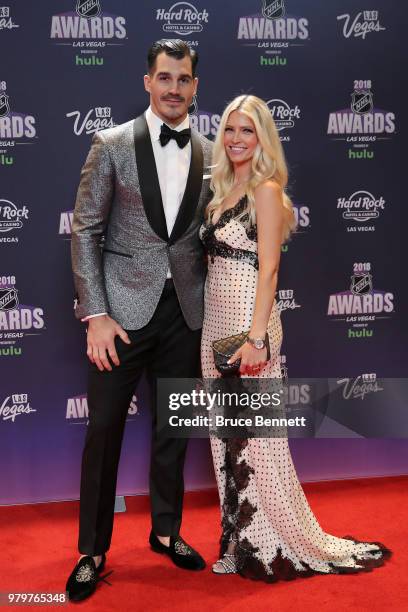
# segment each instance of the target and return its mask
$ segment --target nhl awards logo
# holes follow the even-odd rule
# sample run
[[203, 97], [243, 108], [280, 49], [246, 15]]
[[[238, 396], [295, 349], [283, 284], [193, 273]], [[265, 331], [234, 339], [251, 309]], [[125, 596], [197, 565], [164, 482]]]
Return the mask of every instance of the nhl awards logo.
[[281, 379], [282, 377], [283, 382], [287, 383], [288, 381], [288, 368], [286, 363], [287, 359], [286, 360], [286, 355], [281, 354], [279, 357], [281, 374]]
[[[295, 231], [294, 232], [294, 236], [304, 235], [308, 233], [310, 226], [310, 207], [299, 203], [293, 202], [293, 211], [296, 223]], [[287, 241], [281, 245], [281, 253], [287, 253], [289, 250], [292, 243], [291, 241]]]
[[[10, 114], [9, 97], [8, 95], [1, 91], [0, 92], [0, 122], [2, 117], [6, 117]], [[13, 165], [14, 159], [12, 156], [1, 153], [0, 156], [0, 165]], [[2, 142], [4, 143], [0, 143], [0, 146], [5, 146], [6, 143]]]
[[281, 67], [288, 65], [288, 59], [283, 52], [290, 47], [302, 47], [309, 39], [309, 23], [307, 18], [287, 15], [284, 0], [261, 0], [260, 13], [254, 15], [242, 16], [239, 19], [237, 39], [247, 48], [254, 47], [262, 50], [262, 54], [258, 55], [257, 62], [261, 67]]
[[194, 95], [192, 103], [189, 108], [190, 121], [190, 125], [204, 136], [210, 139], [214, 139], [218, 130], [221, 118], [220, 114], [213, 113], [199, 109], [198, 100], [197, 96]]
[[9, 97], [6, 93], [2, 92], [0, 92], [0, 118], [3, 117], [10, 115]]
[[33, 336], [38, 335], [45, 325], [44, 320], [44, 312], [42, 308], [25, 305], [20, 303], [15, 276], [0, 276], [0, 356], [18, 356], [22, 354], [22, 347], [18, 345], [18, 341], [22, 339], [26, 336]]
[[296, 234], [305, 233], [309, 229], [310, 225], [310, 210], [309, 206], [308, 206], [294, 202], [293, 205], [293, 210], [296, 222]]
[[72, 0], [75, 10], [54, 15], [51, 18], [50, 38], [58, 45], [71, 43], [60, 43], [61, 40], [72, 41], [72, 47], [77, 51], [73, 59], [75, 66], [91, 67], [103, 66], [106, 61], [102, 51], [111, 51], [115, 53], [115, 48], [124, 44], [127, 34], [125, 17], [103, 12], [100, 0], [76, 0]]
[[375, 226], [370, 224], [374, 219], [378, 219], [385, 206], [385, 200], [381, 195], [378, 199], [371, 193], [365, 190], [360, 190], [355, 192], [347, 198], [343, 197], [338, 198], [337, 203], [337, 209], [342, 211], [342, 217], [348, 222], [347, 229], [348, 232], [375, 231]]
[[371, 91], [361, 90], [363, 91], [354, 91], [351, 95], [352, 98], [351, 109], [353, 112], [358, 114], [363, 115], [372, 111], [373, 107], [373, 99]]
[[61, 212], [60, 217], [59, 230], [58, 232], [60, 236], [64, 236], [65, 239], [70, 240], [72, 232], [72, 227], [74, 211], [71, 210]]
[[101, 13], [101, 8], [98, 0], [77, 0], [76, 8], [76, 12], [80, 17], [89, 18], [97, 17]]
[[197, 96], [196, 93], [193, 97], [191, 105], [189, 106], [188, 113], [189, 115], [193, 115], [197, 113], [198, 111], [198, 107]]
[[[70, 424], [81, 425], [86, 425], [88, 420], [89, 414], [88, 403], [86, 394], [81, 394], [81, 395], [72, 397], [67, 399], [65, 417], [65, 419], [70, 421]], [[135, 393], [132, 397], [129, 407], [127, 422], [135, 420], [134, 418], [128, 418], [137, 416], [138, 412], [137, 396]]]
[[0, 287], [0, 311], [6, 312], [14, 310], [18, 308], [19, 304], [18, 297], [18, 293], [15, 288], [5, 287]]
[[350, 290], [352, 294], [357, 295], [365, 295], [373, 290], [372, 277], [371, 273], [356, 273], [351, 276], [351, 283]]
[[271, 3], [266, 0], [262, 0], [262, 15], [267, 19], [279, 19], [285, 16], [285, 9], [284, 0], [273, 0]]
[[374, 329], [368, 327], [369, 324], [376, 321], [376, 318], [385, 319], [389, 317], [394, 310], [394, 297], [393, 293], [374, 289], [371, 268], [371, 263], [367, 262], [353, 264], [353, 272], [350, 278], [350, 290], [330, 295], [327, 314], [335, 320], [353, 324], [347, 330], [348, 338], [365, 338], [372, 337], [374, 333]]
[[[279, 357], [281, 378], [283, 385], [283, 404], [284, 402], [286, 412], [292, 417], [296, 415], [296, 413], [303, 412], [306, 406], [310, 405], [312, 397], [312, 386], [305, 381], [298, 379], [290, 379], [288, 373], [287, 359], [286, 355], [282, 354]], [[308, 421], [311, 417], [307, 417]]]
[[374, 159], [374, 151], [370, 145], [379, 140], [384, 141], [389, 140], [396, 130], [395, 125], [395, 113], [379, 109], [374, 107], [372, 84], [371, 80], [355, 80], [349, 109], [340, 110], [330, 113], [328, 123], [327, 134], [337, 141], [343, 140], [352, 145], [348, 150], [348, 159]]
[[7, 85], [6, 81], [0, 81], [0, 147], [2, 151], [0, 154], [0, 165], [12, 165], [15, 158], [7, 153], [8, 147], [14, 150], [16, 143], [25, 143], [32, 142], [32, 139], [36, 138], [36, 121], [33, 116], [11, 110], [10, 96], [7, 93]]

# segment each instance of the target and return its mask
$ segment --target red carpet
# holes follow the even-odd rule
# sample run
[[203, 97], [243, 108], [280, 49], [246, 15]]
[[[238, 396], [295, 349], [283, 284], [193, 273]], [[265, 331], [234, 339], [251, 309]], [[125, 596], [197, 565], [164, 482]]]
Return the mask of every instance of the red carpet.
[[[350, 534], [361, 540], [380, 540], [394, 552], [391, 560], [369, 574], [320, 576], [269, 585], [245, 580], [237, 576], [214, 576], [208, 568], [198, 574], [176, 569], [169, 560], [151, 552], [146, 543], [149, 531], [148, 500], [144, 497], [126, 498], [128, 513], [116, 515], [114, 535], [106, 570], [115, 569], [108, 579], [113, 585], [101, 584], [91, 599], [76, 605], [88, 610], [148, 611], [173, 610], [194, 612], [291, 610], [296, 609], [337, 612], [345, 610], [408, 611], [408, 476], [305, 484], [304, 489], [312, 508], [324, 530], [338, 536]], [[54, 592], [61, 591], [77, 557], [76, 550], [78, 502], [66, 502], [0, 508], [1, 541], [0, 562], [0, 592]], [[187, 493], [182, 535], [198, 549], [210, 564], [216, 560], [219, 531], [219, 518], [216, 494], [212, 492]], [[41, 610], [55, 610], [59, 608], [42, 605]]]

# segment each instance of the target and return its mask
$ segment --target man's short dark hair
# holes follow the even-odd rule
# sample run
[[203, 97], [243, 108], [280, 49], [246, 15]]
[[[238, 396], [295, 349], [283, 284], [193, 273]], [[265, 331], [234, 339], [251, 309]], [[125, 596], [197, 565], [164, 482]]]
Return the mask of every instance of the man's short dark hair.
[[162, 39], [153, 43], [148, 52], [147, 61], [149, 75], [154, 72], [157, 56], [163, 52], [169, 56], [179, 60], [183, 59], [185, 57], [190, 57], [192, 66], [192, 74], [194, 78], [198, 59], [198, 53], [193, 49], [184, 41], [180, 39]]

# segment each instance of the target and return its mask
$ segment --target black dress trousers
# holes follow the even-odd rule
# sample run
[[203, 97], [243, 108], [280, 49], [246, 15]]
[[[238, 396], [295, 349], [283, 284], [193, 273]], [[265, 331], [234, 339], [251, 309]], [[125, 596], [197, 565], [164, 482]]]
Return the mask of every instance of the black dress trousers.
[[152, 396], [152, 434], [150, 476], [150, 491], [152, 527], [157, 536], [178, 535], [181, 523], [184, 488], [183, 470], [187, 443], [187, 439], [170, 439], [158, 433], [156, 428], [158, 409], [156, 398], [156, 381], [160, 378], [188, 378], [198, 376], [201, 330], [192, 331], [186, 326], [172, 280], [168, 279], [155, 312], [149, 323], [140, 330], [127, 332], [131, 341], [130, 346], [117, 337], [115, 342], [121, 366], [113, 366], [113, 370], [100, 372], [94, 364], [89, 364], [88, 391], [89, 421], [82, 460], [80, 506], [79, 553], [95, 556], [107, 551], [110, 546], [112, 532], [118, 467], [125, 423], [131, 399], [137, 384], [145, 369]]

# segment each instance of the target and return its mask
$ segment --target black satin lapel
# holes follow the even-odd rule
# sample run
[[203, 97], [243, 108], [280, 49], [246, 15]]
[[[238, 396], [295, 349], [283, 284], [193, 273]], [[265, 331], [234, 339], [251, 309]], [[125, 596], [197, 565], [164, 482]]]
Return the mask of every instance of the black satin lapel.
[[182, 236], [192, 222], [199, 200], [202, 187], [203, 175], [203, 151], [199, 136], [192, 129], [191, 136], [191, 162], [185, 190], [178, 214], [170, 237], [170, 241], [174, 242]]
[[163, 207], [159, 181], [148, 127], [144, 114], [134, 120], [134, 142], [137, 168], [142, 200], [146, 216], [152, 228], [156, 234], [164, 240], [168, 242], [168, 236], [165, 216]]

